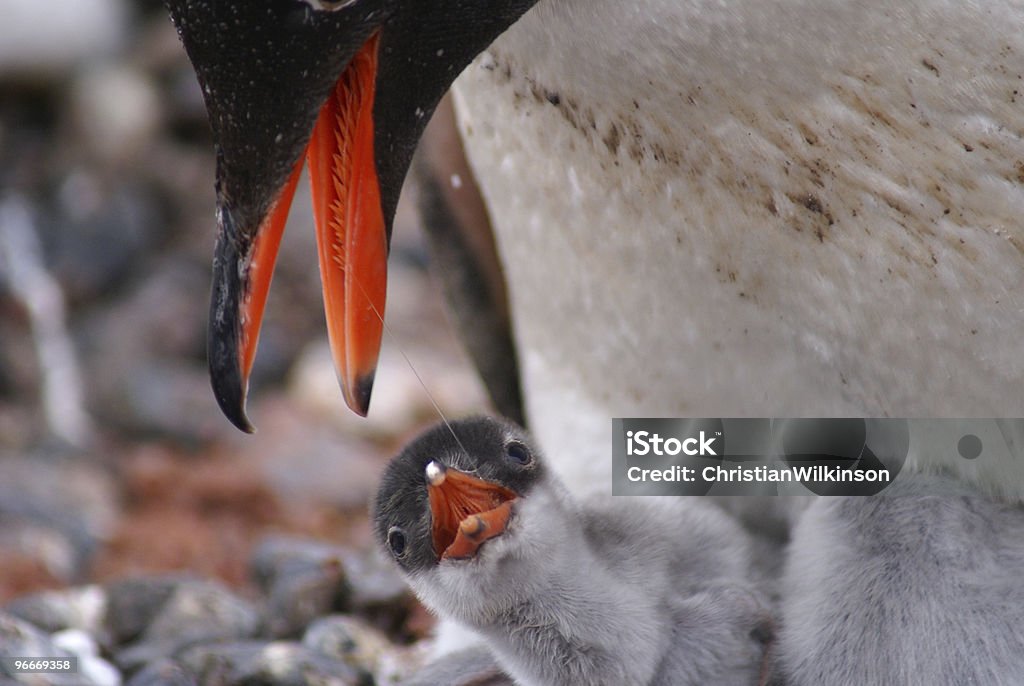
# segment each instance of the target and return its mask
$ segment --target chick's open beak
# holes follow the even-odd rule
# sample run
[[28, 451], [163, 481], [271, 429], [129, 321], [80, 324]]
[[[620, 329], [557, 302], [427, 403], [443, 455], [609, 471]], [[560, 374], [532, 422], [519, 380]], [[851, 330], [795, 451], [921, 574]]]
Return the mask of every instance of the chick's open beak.
[[513, 491], [452, 468], [446, 468], [436, 461], [431, 461], [426, 468], [426, 477], [429, 501], [432, 518], [432, 537], [435, 551], [439, 559], [465, 559], [474, 557], [483, 543], [504, 533], [511, 518], [513, 503], [517, 496]]

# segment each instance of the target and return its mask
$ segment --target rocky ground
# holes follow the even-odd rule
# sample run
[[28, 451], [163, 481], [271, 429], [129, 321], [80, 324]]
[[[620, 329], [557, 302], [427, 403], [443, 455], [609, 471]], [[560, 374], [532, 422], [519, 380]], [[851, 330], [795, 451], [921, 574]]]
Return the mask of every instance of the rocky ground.
[[250, 416], [260, 429], [254, 437], [238, 433], [222, 418], [209, 389], [205, 364], [205, 327], [214, 230], [213, 154], [199, 89], [160, 3], [146, 0], [80, 0], [58, 9], [29, 0], [9, 0], [0, 23], [0, 656], [79, 655], [81, 670], [76, 677], [0, 675], [0, 683], [187, 684], [391, 683], [418, 664], [431, 621], [372, 550], [366, 506], [383, 463], [415, 431], [438, 415], [405, 359], [407, 355], [445, 414], [460, 415], [485, 409], [482, 390], [448, 326], [408, 201], [399, 209], [391, 262], [389, 326], [369, 420], [358, 419], [344, 408], [327, 349], [308, 193], [300, 188], [279, 260], [251, 385]]

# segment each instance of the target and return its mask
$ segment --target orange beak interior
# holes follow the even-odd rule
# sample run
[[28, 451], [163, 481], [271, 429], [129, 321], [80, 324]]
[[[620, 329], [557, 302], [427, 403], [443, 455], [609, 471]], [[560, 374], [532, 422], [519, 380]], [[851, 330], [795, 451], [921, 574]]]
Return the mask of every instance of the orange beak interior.
[[[306, 153], [308, 161], [329, 342], [346, 403], [354, 412], [366, 416], [382, 338], [386, 291], [388, 246], [375, 161], [373, 112], [378, 61], [379, 34], [374, 34], [353, 58], [318, 115]], [[301, 158], [258, 231], [249, 268], [249, 290], [242, 307], [240, 364], [243, 378], [247, 381], [254, 357], [259, 329], [280, 241], [302, 165]]]
[[504, 533], [511, 517], [513, 503], [517, 496], [513, 491], [454, 469], [448, 469], [438, 473], [428, 473], [427, 487], [432, 520], [432, 536], [435, 551], [441, 559], [464, 559], [473, 557], [483, 543]]

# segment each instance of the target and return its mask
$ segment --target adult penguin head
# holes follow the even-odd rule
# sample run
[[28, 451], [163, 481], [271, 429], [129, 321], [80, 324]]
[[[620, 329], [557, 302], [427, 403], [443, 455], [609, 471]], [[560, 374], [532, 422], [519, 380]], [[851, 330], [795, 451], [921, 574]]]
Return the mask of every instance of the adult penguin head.
[[416, 145], [438, 102], [464, 67], [537, 0], [200, 0], [167, 0], [168, 8], [202, 87], [216, 146], [217, 241], [215, 251], [208, 342], [211, 379], [217, 400], [227, 417], [241, 430], [252, 431], [245, 409], [247, 387], [277, 250], [302, 165], [309, 167], [328, 332], [335, 365], [347, 405], [361, 415], [368, 411], [382, 332], [388, 246], [398, 196]]

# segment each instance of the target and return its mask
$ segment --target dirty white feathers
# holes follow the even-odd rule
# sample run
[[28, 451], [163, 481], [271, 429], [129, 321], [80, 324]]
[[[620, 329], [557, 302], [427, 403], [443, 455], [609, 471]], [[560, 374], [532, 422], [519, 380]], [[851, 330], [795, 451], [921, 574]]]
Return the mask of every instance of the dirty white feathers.
[[[549, 453], [580, 457], [556, 465], [578, 491], [610, 487], [610, 416], [871, 415], [1024, 415], [1024, 361], [1020, 341], [1024, 320], [1024, 4], [1006, 1], [980, 4], [924, 0], [903, 3], [838, 1], [543, 0], [476, 61], [457, 83], [457, 101], [469, 154], [490, 207], [506, 269], [532, 427]], [[953, 463], [964, 477], [1015, 500], [1024, 496], [1024, 464], [1003, 464], [989, 470]]]

